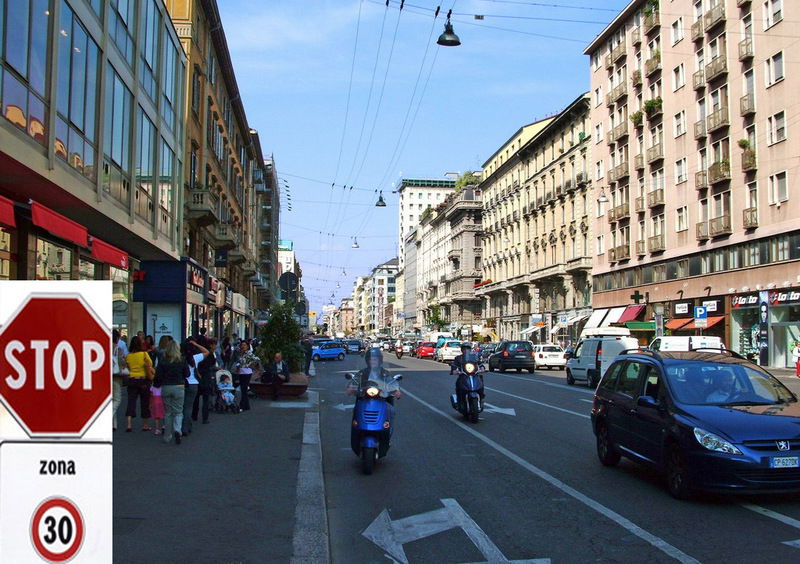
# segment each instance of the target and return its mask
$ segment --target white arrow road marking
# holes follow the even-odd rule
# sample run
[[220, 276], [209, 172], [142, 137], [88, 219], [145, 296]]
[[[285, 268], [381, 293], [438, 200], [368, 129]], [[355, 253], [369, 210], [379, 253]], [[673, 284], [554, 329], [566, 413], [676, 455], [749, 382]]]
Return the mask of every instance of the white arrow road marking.
[[335, 409], [342, 411], [346, 411], [353, 408], [355, 404], [347, 404], [341, 403], [339, 404], [331, 407]]
[[[763, 507], [752, 504], [743, 503], [741, 506], [747, 509], [795, 528], [800, 530], [800, 520], [790, 517]], [[800, 539], [782, 542], [784, 544], [796, 548], [800, 548]]]
[[549, 564], [551, 559], [537, 559], [509, 561], [485, 533], [454, 499], [442, 499], [443, 508], [392, 521], [386, 508], [377, 517], [361, 534], [387, 552], [393, 559], [404, 564], [409, 564], [403, 548], [404, 544], [432, 536], [452, 529], [461, 528], [489, 562], [501, 564], [513, 562], [535, 564]]
[[516, 412], [514, 408], [502, 408], [494, 405], [487, 402], [483, 402], [485, 407], [484, 411], [488, 413], [496, 413], [513, 416], [516, 416]]
[[506, 457], [534, 475], [593, 510], [607, 518], [669, 556], [683, 564], [700, 564], [697, 560], [661, 538], [647, 531], [608, 507], [584, 494], [543, 470], [535, 466], [512, 451], [489, 438], [473, 428], [451, 417], [446, 413], [410, 392], [406, 391], [405, 396], [413, 399], [431, 411], [444, 418]]
[[534, 400], [521, 396], [502, 391], [494, 388], [486, 387], [487, 390], [509, 396], [524, 401], [538, 405], [552, 409], [584, 418], [589, 419], [591, 417], [585, 414], [565, 409], [557, 406]]

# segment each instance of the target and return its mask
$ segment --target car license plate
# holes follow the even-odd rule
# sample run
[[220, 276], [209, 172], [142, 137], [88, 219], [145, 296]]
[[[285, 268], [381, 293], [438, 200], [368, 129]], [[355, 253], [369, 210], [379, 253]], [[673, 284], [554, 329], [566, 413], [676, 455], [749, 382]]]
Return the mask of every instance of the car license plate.
[[517, 354], [516, 357], [521, 359], [528, 358], [528, 355], [522, 354]]
[[770, 468], [798, 468], [800, 465], [799, 461], [799, 457], [773, 457], [770, 461]]

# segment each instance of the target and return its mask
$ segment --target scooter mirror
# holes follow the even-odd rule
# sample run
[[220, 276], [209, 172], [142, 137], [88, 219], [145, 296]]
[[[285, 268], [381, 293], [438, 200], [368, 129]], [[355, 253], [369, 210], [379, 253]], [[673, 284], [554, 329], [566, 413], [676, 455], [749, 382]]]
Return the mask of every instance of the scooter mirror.
[[354, 374], [352, 373], [346, 373], [344, 377], [345, 377], [346, 380], [351, 380], [354, 378]]
[[393, 376], [394, 381], [395, 380], [398, 381], [403, 379], [403, 376], [400, 374]]

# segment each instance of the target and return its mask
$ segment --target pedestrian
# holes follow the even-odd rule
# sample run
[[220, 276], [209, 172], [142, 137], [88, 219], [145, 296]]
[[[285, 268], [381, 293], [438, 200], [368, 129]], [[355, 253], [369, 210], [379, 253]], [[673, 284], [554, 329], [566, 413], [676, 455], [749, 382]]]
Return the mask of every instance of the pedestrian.
[[796, 376], [800, 377], [800, 342], [795, 342], [794, 347], [791, 352], [792, 360], [795, 365], [796, 371]]
[[311, 338], [307, 338], [302, 341], [302, 345], [305, 357], [305, 363], [304, 372], [306, 376], [310, 376], [310, 366], [312, 361], [313, 351], [313, 344]]
[[248, 392], [249, 388], [249, 384], [253, 374], [254, 369], [258, 369], [261, 365], [260, 359], [250, 350], [250, 346], [248, 342], [244, 340], [240, 343], [238, 350], [234, 354], [232, 360], [233, 365], [239, 377], [239, 384], [241, 392], [241, 410], [246, 411], [250, 409]]
[[267, 383], [271, 384], [273, 394], [272, 399], [277, 401], [280, 389], [283, 383], [289, 382], [290, 378], [290, 373], [288, 363], [284, 361], [281, 352], [277, 351], [274, 355], [273, 359], [270, 363], [266, 375]]
[[156, 367], [160, 361], [163, 357], [167, 346], [169, 342], [173, 340], [171, 336], [166, 335], [162, 335], [159, 340], [157, 348], [155, 350], [155, 359], [154, 363]]
[[204, 355], [199, 349], [195, 341], [190, 339], [184, 345], [184, 353], [189, 369], [189, 375], [186, 379], [186, 385], [183, 408], [182, 435], [187, 437], [192, 431], [192, 414], [195, 399], [198, 393], [199, 385], [199, 375], [197, 371], [197, 367], [208, 354], [207, 348]]
[[222, 341], [220, 348], [220, 355], [222, 360], [221, 365], [227, 369], [230, 369], [230, 364], [233, 352], [230, 339], [226, 336]]
[[123, 344], [119, 330], [115, 329], [112, 332], [112, 429], [117, 430], [117, 413], [121, 400], [121, 390], [126, 381], [129, 374], [126, 358], [127, 352], [126, 346], [123, 353]]
[[163, 420], [165, 416], [165, 410], [163, 402], [161, 389], [154, 386], [150, 388], [150, 411], [154, 421], [154, 435], [161, 435], [164, 429]]
[[140, 415], [143, 421], [142, 431], [150, 431], [149, 420], [151, 416], [149, 408], [150, 383], [155, 374], [152, 362], [148, 353], [143, 350], [143, 342], [138, 336], [131, 339], [130, 350], [126, 358], [129, 371], [129, 376], [127, 389], [128, 397], [126, 414], [127, 418], [127, 425], [126, 432], [132, 432], [132, 420], [136, 415], [136, 402], [138, 397], [140, 404]]
[[171, 340], [166, 345], [162, 360], [156, 369], [154, 387], [160, 387], [165, 410], [164, 419], [165, 430], [163, 439], [166, 444], [174, 437], [176, 444], [181, 444], [184, 400], [186, 380], [189, 375], [189, 368], [181, 353], [177, 342]]
[[197, 366], [196, 375], [199, 382], [198, 388], [198, 392], [194, 399], [192, 411], [192, 420], [197, 422], [200, 409], [200, 404], [202, 399], [202, 424], [209, 424], [209, 409], [212, 396], [215, 386], [215, 373], [220, 367], [217, 365], [215, 352], [217, 347], [217, 341], [213, 338], [207, 338], [205, 346], [195, 342], [196, 347], [205, 356]]

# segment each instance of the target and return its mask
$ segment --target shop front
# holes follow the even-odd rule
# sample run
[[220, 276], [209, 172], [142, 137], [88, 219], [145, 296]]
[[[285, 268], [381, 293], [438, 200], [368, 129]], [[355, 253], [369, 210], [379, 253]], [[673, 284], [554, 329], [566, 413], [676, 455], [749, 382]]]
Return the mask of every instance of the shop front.
[[170, 336], [175, 339], [182, 341], [188, 336], [197, 334], [202, 327], [208, 329], [207, 298], [208, 273], [205, 268], [190, 259], [184, 257], [179, 261], [142, 261], [140, 269], [135, 272], [133, 288], [133, 300], [142, 305], [142, 316], [145, 333], [153, 335], [156, 342], [163, 336]]
[[562, 310], [554, 314], [554, 321], [550, 331], [550, 342], [566, 347], [577, 343], [585, 322], [591, 314], [592, 310], [588, 308]]
[[794, 368], [791, 356], [791, 351], [795, 344], [800, 342], [800, 288], [788, 288], [781, 290], [765, 290], [743, 294], [736, 294], [731, 297], [731, 349], [741, 354], [758, 361], [760, 364], [774, 368]]
[[232, 336], [243, 338], [253, 336], [249, 334], [250, 326], [248, 317], [249, 309], [249, 301], [244, 295], [237, 293], [232, 293], [231, 300], [231, 318]]

